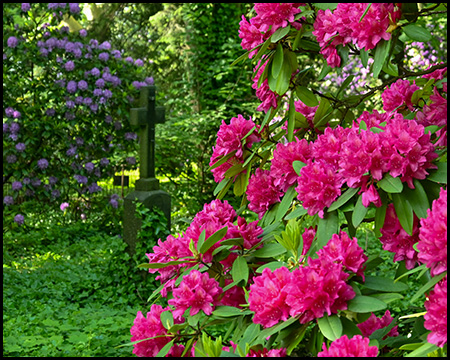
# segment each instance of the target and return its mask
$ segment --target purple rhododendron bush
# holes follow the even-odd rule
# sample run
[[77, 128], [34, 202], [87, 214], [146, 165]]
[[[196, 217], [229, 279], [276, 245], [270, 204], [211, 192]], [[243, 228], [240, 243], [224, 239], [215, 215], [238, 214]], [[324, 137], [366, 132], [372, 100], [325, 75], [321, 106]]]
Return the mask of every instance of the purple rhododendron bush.
[[67, 203], [64, 208], [80, 217], [92, 209], [109, 207], [112, 213], [118, 206], [117, 199], [103, 194], [99, 181], [111, 178], [116, 170], [122, 167], [129, 168], [136, 163], [137, 136], [131, 128], [128, 119], [129, 111], [141, 85], [153, 85], [153, 78], [143, 76], [142, 60], [124, 56], [123, 51], [112, 49], [108, 40], [101, 43], [90, 37], [85, 28], [71, 33], [62, 21], [70, 18], [79, 19], [84, 16], [78, 3], [42, 3], [32, 4], [3, 4], [3, 186], [9, 186], [12, 192], [3, 195], [3, 212], [4, 228], [27, 225], [26, 203], [50, 204], [55, 209]]
[[[256, 3], [249, 15], [242, 15], [239, 33], [245, 53], [231, 65], [236, 66], [249, 58], [255, 65], [252, 81], [259, 103], [253, 116], [240, 114], [222, 121], [209, 165], [217, 185], [214, 193], [216, 199], [204, 205], [185, 231], [162, 239], [147, 254], [149, 262], [139, 266], [154, 274], [161, 285], [150, 297], [148, 310], [139, 311], [130, 331], [133, 353], [138, 356], [245, 356], [250, 357], [313, 356], [326, 357], [381, 356], [447, 356], [447, 65], [444, 58], [435, 58], [432, 64], [417, 68], [407, 61], [404, 51], [412, 43], [430, 42], [434, 35], [424, 25], [446, 13], [446, 5], [432, 4], [354, 3], [326, 4]], [[356, 85], [355, 74], [348, 75], [334, 91], [321, 87], [323, 79], [334, 68], [339, 70], [356, 59], [370, 69], [363, 76], [371, 85]], [[372, 234], [370, 241], [378, 242], [390, 257], [367, 255], [367, 240], [357, 238], [363, 228]], [[400, 315], [391, 313], [390, 305], [398, 299], [408, 299]], [[350, 84], [366, 91], [343, 96]], [[233, 208], [227, 198], [241, 198], [240, 208]], [[225, 326], [226, 332], [216, 335], [214, 325]], [[393, 268], [392, 276], [373, 270]], [[421, 284], [413, 289], [407, 285], [415, 282]]]

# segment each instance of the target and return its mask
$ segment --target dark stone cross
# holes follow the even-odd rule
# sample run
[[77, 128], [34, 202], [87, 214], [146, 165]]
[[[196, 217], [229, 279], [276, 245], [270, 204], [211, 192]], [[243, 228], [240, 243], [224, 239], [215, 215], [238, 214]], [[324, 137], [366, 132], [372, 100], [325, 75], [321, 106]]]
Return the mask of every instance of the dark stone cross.
[[155, 96], [156, 90], [156, 86], [142, 86], [140, 92], [139, 107], [130, 109], [130, 124], [140, 128], [139, 134], [140, 148], [140, 177], [135, 184], [135, 190], [124, 199], [124, 239], [129, 246], [127, 251], [131, 254], [134, 254], [137, 240], [137, 234], [142, 225], [142, 221], [135, 216], [135, 200], [142, 203], [148, 208], [158, 206], [164, 213], [167, 217], [170, 231], [170, 223], [171, 199], [169, 194], [159, 189], [159, 181], [155, 176], [155, 124], [165, 122], [165, 110], [163, 106], [156, 106]]

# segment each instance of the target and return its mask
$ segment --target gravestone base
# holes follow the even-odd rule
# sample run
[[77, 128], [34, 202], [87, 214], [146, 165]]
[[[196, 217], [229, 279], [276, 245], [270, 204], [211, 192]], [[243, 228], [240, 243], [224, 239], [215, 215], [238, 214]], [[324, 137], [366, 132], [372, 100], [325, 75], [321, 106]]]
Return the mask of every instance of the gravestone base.
[[[171, 198], [169, 194], [163, 190], [155, 189], [156, 190], [144, 191], [138, 190], [131, 193], [124, 198], [124, 220], [123, 218], [124, 229], [123, 239], [128, 244], [127, 251], [132, 257], [135, 253], [136, 249], [137, 237], [138, 231], [140, 231], [142, 224], [142, 220], [137, 218], [135, 213], [136, 207], [133, 202], [136, 200], [140, 203], [144, 204], [145, 207], [151, 209], [154, 205], [161, 209], [168, 220], [168, 229], [170, 232], [171, 202]], [[152, 251], [150, 247], [147, 251]], [[136, 188], [138, 188], [137, 183], [136, 184]], [[140, 179], [143, 180], [148, 180], [146, 179]]]

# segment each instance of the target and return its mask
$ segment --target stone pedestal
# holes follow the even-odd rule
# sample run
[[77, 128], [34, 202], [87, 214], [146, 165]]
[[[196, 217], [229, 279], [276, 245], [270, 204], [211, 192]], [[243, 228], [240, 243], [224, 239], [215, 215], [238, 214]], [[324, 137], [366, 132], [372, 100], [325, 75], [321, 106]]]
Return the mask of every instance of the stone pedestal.
[[[123, 239], [128, 244], [127, 251], [132, 256], [135, 252], [137, 240], [137, 235], [141, 228], [142, 224], [142, 220], [138, 219], [135, 213], [136, 207], [134, 203], [135, 199], [149, 209], [156, 206], [162, 210], [168, 220], [168, 229], [170, 232], [171, 204], [171, 196], [166, 192], [159, 189], [159, 181], [156, 179], [141, 179], [136, 182], [135, 189], [137, 189], [124, 198], [124, 217], [123, 221], [124, 229]], [[151, 249], [146, 250], [151, 251]]]

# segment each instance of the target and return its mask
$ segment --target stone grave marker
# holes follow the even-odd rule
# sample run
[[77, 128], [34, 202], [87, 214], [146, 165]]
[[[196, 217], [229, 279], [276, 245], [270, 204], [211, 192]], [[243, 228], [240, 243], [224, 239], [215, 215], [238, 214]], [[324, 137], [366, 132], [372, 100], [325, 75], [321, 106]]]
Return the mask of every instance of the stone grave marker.
[[165, 109], [161, 106], [155, 106], [155, 100], [156, 86], [142, 86], [140, 92], [139, 107], [130, 109], [130, 125], [139, 127], [140, 154], [139, 177], [135, 184], [135, 190], [125, 197], [124, 202], [124, 239], [128, 246], [128, 251], [130, 255], [135, 253], [137, 238], [137, 234], [142, 225], [142, 221], [136, 218], [134, 199], [143, 204], [148, 208], [155, 206], [159, 207], [164, 213], [168, 220], [168, 226], [170, 232], [171, 204], [171, 198], [169, 194], [159, 188], [159, 181], [155, 176], [155, 124], [165, 122]]

